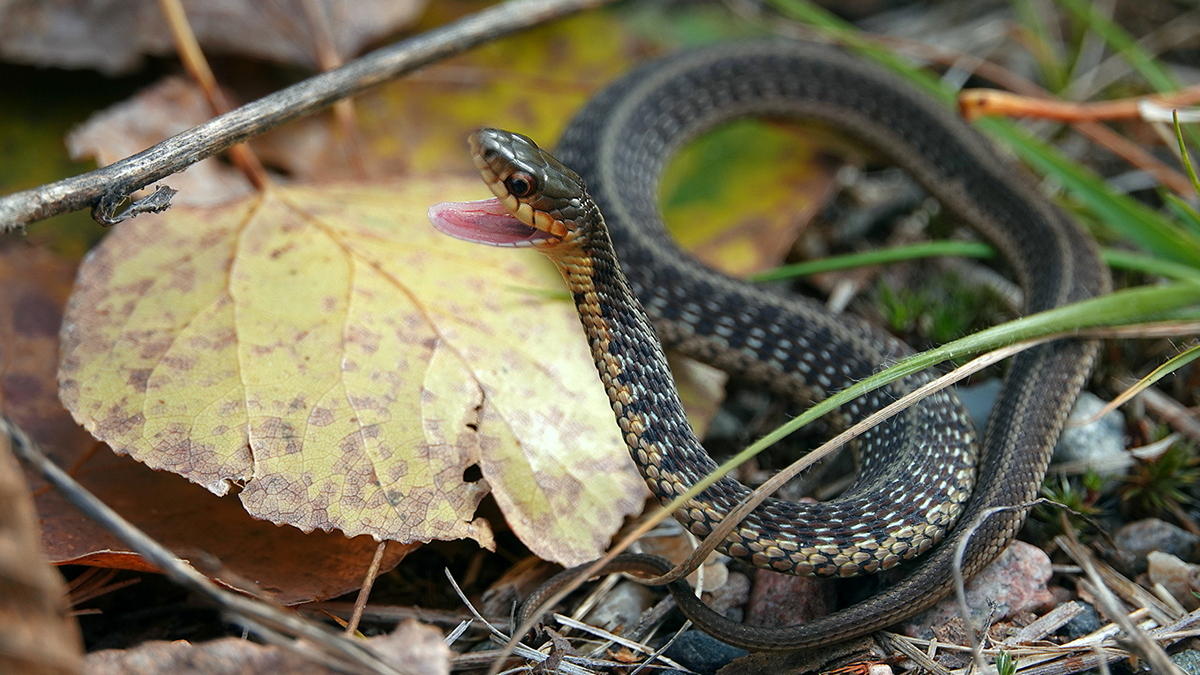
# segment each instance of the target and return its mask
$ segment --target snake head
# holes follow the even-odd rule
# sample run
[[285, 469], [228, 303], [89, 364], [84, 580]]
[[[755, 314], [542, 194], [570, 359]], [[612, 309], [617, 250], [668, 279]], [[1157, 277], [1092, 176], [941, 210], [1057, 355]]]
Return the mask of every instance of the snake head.
[[472, 158], [483, 179], [496, 197], [492, 199], [469, 202], [447, 202], [433, 205], [428, 211], [429, 221], [442, 232], [464, 240], [496, 246], [551, 248], [578, 237], [586, 204], [590, 203], [582, 179], [525, 135], [485, 127], [469, 137]]

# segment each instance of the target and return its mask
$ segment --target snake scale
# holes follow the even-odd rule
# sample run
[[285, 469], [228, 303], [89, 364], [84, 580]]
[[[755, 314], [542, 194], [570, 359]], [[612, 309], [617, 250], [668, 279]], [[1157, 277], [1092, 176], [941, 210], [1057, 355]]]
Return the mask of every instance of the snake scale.
[[[461, 238], [494, 245], [535, 247], [553, 259], [568, 282], [624, 438], [652, 493], [666, 503], [716, 466], [689, 428], [658, 342], [800, 400], [813, 401], [845, 387], [907, 352], [900, 342], [854, 317], [832, 316], [814, 302], [747, 284], [706, 268], [678, 249], [664, 230], [657, 203], [658, 179], [667, 160], [681, 145], [712, 127], [745, 116], [818, 121], [906, 170], [952, 213], [994, 244], [1024, 291], [1028, 314], [1107, 292], [1109, 281], [1091, 239], [997, 158], [982, 138], [947, 110], [893, 77], [830, 46], [763, 40], [690, 50], [640, 67], [599, 93], [573, 118], [553, 157], [519, 134], [483, 129], [471, 138], [475, 162], [498, 199], [433, 207], [430, 217], [441, 230]], [[703, 606], [683, 581], [669, 585], [683, 612], [704, 630], [731, 644], [762, 652], [806, 649], [878, 630], [927, 608], [951, 590], [953, 547], [969, 528], [950, 526], [987, 515], [966, 543], [963, 571], [969, 577], [995, 558], [1016, 534], [1025, 519], [1023, 506], [1036, 497], [1055, 441], [1092, 365], [1097, 346], [1085, 341], [1058, 341], [1014, 357], [981, 441], [953, 396], [936, 394], [872, 430], [859, 440], [860, 472], [853, 487], [833, 501], [803, 505], [771, 498], [727, 537], [721, 549], [758, 567], [789, 573], [844, 576], [873, 572], [915, 558], [903, 580], [864, 601], [803, 625], [771, 628], [734, 623]], [[676, 514], [686, 527], [702, 537], [749, 489], [725, 477]], [[857, 420], [928, 380], [915, 375], [842, 407], [840, 418]], [[662, 574], [671, 566], [651, 556], [624, 556], [619, 565], [647, 575]]]

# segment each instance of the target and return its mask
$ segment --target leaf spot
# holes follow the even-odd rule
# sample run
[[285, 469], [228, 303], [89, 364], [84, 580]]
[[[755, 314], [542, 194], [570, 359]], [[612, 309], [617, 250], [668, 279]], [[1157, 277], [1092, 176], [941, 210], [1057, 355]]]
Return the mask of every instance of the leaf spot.
[[320, 407], [314, 407], [311, 412], [309, 418], [309, 423], [316, 427], [324, 427], [334, 423], [335, 419], [333, 411], [328, 408]]

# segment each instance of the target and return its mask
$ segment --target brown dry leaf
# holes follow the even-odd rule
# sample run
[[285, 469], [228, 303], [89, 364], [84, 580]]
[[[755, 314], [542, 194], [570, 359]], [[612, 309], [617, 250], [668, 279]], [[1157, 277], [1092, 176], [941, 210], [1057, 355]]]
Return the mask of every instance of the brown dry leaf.
[[[0, 673], [78, 673], [83, 646], [75, 622], [66, 615], [66, 589], [60, 576], [49, 567], [40, 546], [37, 518], [19, 465], [11, 453], [7, 437], [0, 438], [0, 636]], [[53, 365], [56, 359], [55, 345], [61, 304], [69, 287], [72, 267], [50, 254], [20, 243], [0, 250], [0, 407], [12, 422], [41, 437], [60, 440], [79, 437], [42, 417], [54, 408], [63, 413], [54, 396]], [[67, 419], [67, 427], [86, 435]]]
[[62, 309], [70, 292], [75, 274], [75, 265], [44, 250], [10, 241], [0, 251], [0, 407], [9, 418], [42, 446], [44, 451], [61, 466], [70, 466], [76, 456], [96, 444], [91, 436], [72, 421], [58, 400], [56, 378], [58, 355], [58, 335], [62, 317]]
[[[377, 545], [369, 536], [348, 539], [337, 533], [306, 534], [249, 517], [236, 501], [220, 498], [169, 473], [157, 472], [128, 458], [117, 457], [74, 422], [58, 400], [56, 382], [60, 317], [75, 275], [75, 266], [45, 251], [19, 244], [0, 250], [0, 400], [0, 408], [63, 467], [68, 467], [81, 483], [126, 518], [172, 550], [218, 570], [212, 575], [238, 587], [254, 587], [285, 605], [332, 598], [360, 587]], [[148, 564], [96, 523], [83, 516], [57, 492], [45, 486], [37, 489], [35, 502], [42, 527], [42, 545], [51, 562], [149, 570]], [[411, 548], [393, 543], [386, 550], [381, 570], [394, 568]], [[32, 473], [27, 477], [32, 485], [43, 485]]]
[[689, 422], [698, 437], [703, 438], [711, 422], [719, 410], [723, 400], [728, 376], [725, 372], [696, 360], [677, 354], [668, 354], [668, 361], [684, 408], [688, 415]]
[[[319, 665], [303, 655], [279, 646], [266, 646], [235, 638], [224, 638], [199, 644], [192, 644], [185, 641], [150, 641], [127, 650], [106, 650], [89, 654], [86, 660], [86, 675], [245, 675], [285, 673], [289, 675], [332, 675], [337, 672]], [[444, 643], [442, 633], [435, 628], [410, 620], [404, 622], [391, 634], [366, 640], [367, 644], [403, 672], [413, 675], [449, 675], [451, 651]]]
[[[168, 77], [134, 96], [94, 115], [85, 123], [68, 134], [66, 141], [70, 156], [76, 160], [92, 158], [102, 167], [137, 153], [167, 138], [206, 121], [211, 117], [211, 111], [200, 88], [189, 80], [179, 77]], [[165, 182], [180, 192], [173, 198], [173, 205], [214, 206], [251, 194], [253, 190], [248, 180], [236, 169], [210, 157], [170, 176]]]
[[77, 419], [98, 437], [152, 467], [176, 472], [220, 495], [235, 490], [250, 514], [275, 522], [406, 542], [469, 537], [490, 546], [491, 527], [474, 513], [479, 502], [490, 490], [516, 534], [540, 557], [571, 565], [596, 557], [625, 516], [640, 508], [643, 489], [619, 437], [571, 303], [546, 295], [562, 288], [556, 271], [536, 253], [488, 249], [447, 238], [429, 227], [423, 212], [433, 202], [483, 193], [478, 181], [445, 180], [382, 188], [281, 188], [231, 208], [173, 211], [118, 227], [85, 261], [65, 319], [60, 394]]
[[445, 642], [442, 633], [434, 627], [421, 624], [415, 620], [409, 619], [400, 624], [391, 634], [374, 638], [368, 638], [367, 642], [373, 650], [390, 663], [395, 665], [411, 675], [449, 675], [453, 653]]
[[61, 576], [50, 567], [40, 548], [36, 516], [19, 464], [12, 453], [8, 437], [2, 436], [0, 440], [0, 637], [0, 673], [20, 673], [32, 675], [65, 675], [79, 672], [82, 654], [82, 642], [78, 627], [67, 611], [66, 588]]
[[[329, 36], [332, 48], [343, 57], [355, 54], [366, 45], [409, 24], [425, 8], [425, 0], [299, 0], [260, 2], [247, 0], [183, 0], [189, 22], [203, 48], [211, 55], [236, 54], [317, 70], [317, 43], [323, 33]], [[26, 64], [72, 68], [93, 68], [113, 76], [134, 70], [146, 54], [175, 54], [175, 48], [157, 0], [93, 0], [78, 2], [44, 2], [37, 0], [0, 0], [0, 58]]]
[[[377, 544], [369, 535], [349, 539], [339, 533], [306, 533], [252, 518], [236, 500], [217, 496], [172, 474], [155, 471], [129, 458], [116, 456], [104, 446], [75, 468], [76, 478], [90, 491], [161, 544], [187, 560], [209, 576], [233, 588], [249, 590], [287, 606], [338, 597], [361, 586]], [[55, 490], [39, 493], [36, 503], [42, 522], [43, 547], [55, 564], [79, 564], [145, 571], [158, 571], [128, 547], [80, 513]], [[389, 543], [381, 563], [381, 573], [395, 568], [418, 544]], [[75, 426], [64, 412], [65, 423]]]

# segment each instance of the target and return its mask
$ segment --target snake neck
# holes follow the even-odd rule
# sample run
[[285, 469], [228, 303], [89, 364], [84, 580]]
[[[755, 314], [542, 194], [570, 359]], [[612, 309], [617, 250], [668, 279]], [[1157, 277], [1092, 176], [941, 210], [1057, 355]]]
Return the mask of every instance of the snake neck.
[[559, 248], [551, 257], [564, 277], [571, 292], [595, 362], [625, 442], [636, 463], [641, 467], [648, 487], [664, 504], [691, 486], [676, 478], [691, 473], [696, 479], [717, 466], [709, 460], [708, 466], [688, 467], [678, 466], [682, 450], [689, 456], [706, 456], [688, 421], [662, 348], [645, 312], [633, 292], [617, 261], [607, 229], [597, 212], [597, 222], [588, 226], [585, 233]]

